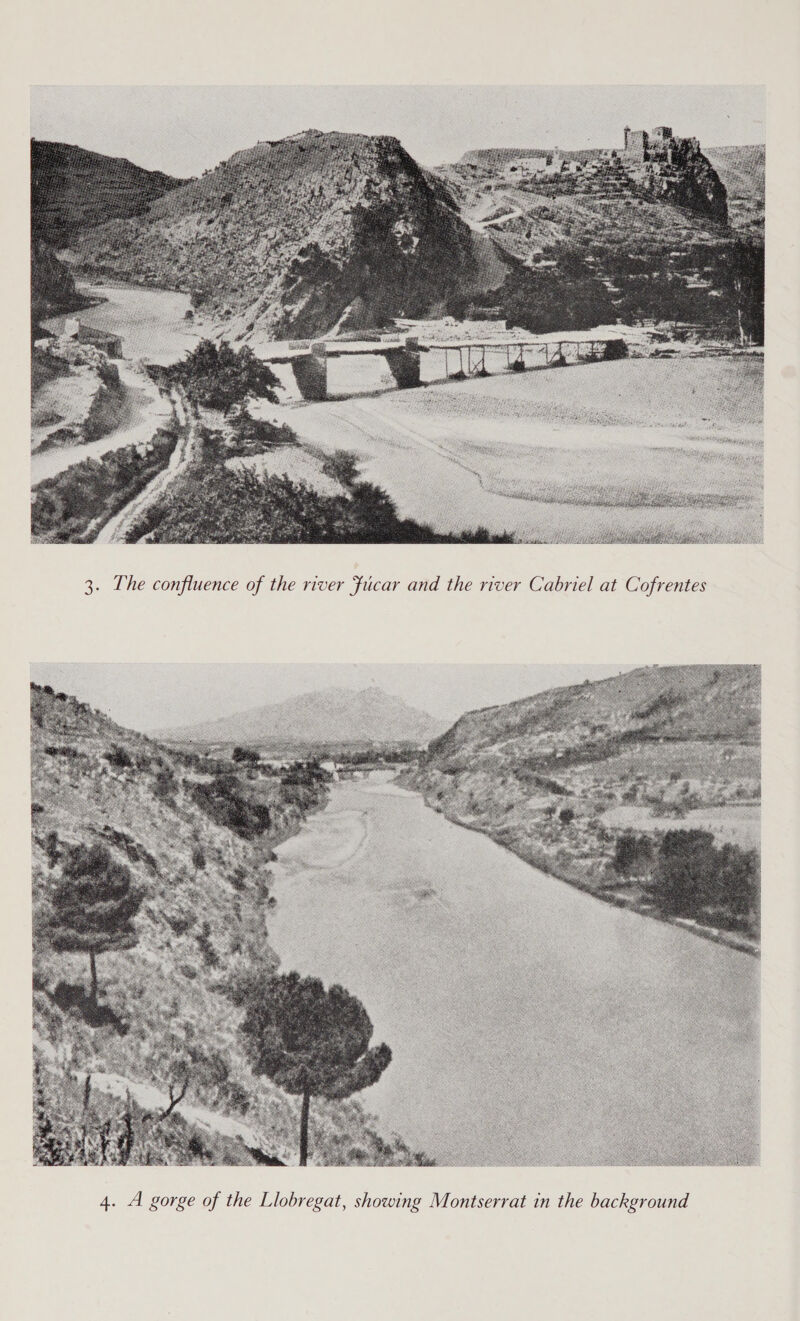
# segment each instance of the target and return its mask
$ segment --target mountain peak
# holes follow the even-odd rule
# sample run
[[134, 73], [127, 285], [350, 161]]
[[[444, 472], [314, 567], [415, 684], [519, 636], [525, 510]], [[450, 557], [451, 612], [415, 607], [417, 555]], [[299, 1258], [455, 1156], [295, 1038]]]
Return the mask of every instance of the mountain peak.
[[279, 702], [266, 704], [211, 721], [159, 731], [157, 736], [181, 742], [214, 743], [319, 745], [353, 743], [403, 743], [424, 744], [443, 730], [445, 724], [374, 684], [361, 689], [333, 687], [295, 695]]

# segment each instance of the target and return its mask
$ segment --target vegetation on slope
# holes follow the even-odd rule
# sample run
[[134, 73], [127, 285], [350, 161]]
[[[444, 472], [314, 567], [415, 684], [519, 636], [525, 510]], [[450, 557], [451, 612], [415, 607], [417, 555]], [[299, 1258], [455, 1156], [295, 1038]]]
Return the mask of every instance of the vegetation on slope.
[[155, 199], [185, 182], [162, 173], [141, 168], [122, 158], [114, 158], [70, 144], [33, 139], [31, 143], [31, 202], [33, 235], [57, 248], [68, 246], [84, 230], [111, 220], [142, 214]]
[[[691, 666], [638, 670], [609, 680], [549, 691], [505, 706], [469, 713], [430, 746], [406, 781], [421, 790], [429, 804], [462, 824], [484, 831], [532, 864], [610, 901], [727, 932], [751, 946], [758, 936], [758, 870], [753, 848], [757, 844], [760, 801], [760, 694], [757, 668], [742, 666]], [[678, 899], [681, 884], [693, 899]]]
[[37, 542], [91, 542], [101, 527], [115, 514], [129, 503], [168, 463], [177, 439], [175, 431], [160, 429], [145, 448], [133, 445], [113, 450], [99, 458], [86, 459], [39, 483], [34, 489], [31, 506], [31, 528], [33, 540]]
[[[264, 923], [271, 903], [269, 863], [276, 843], [298, 829], [305, 813], [325, 803], [324, 773], [311, 766], [303, 778], [229, 760], [177, 753], [121, 727], [73, 698], [35, 687], [31, 688], [34, 941], [34, 1025], [38, 1075], [36, 1099], [36, 1159], [44, 1163], [295, 1163], [299, 1105], [284, 1091], [252, 1072], [238, 1026], [252, 980], [273, 975], [278, 965]], [[77, 849], [92, 850], [99, 846], [144, 894], [134, 923], [136, 946], [102, 953], [102, 995], [91, 1001], [86, 953], [56, 950], [53, 944], [54, 901]], [[310, 1148], [316, 1164], [411, 1164], [417, 1158], [398, 1140], [384, 1141], [355, 1101], [319, 1100], [310, 1121]], [[221, 823], [220, 793], [201, 803], [198, 789], [222, 777], [234, 817]]]

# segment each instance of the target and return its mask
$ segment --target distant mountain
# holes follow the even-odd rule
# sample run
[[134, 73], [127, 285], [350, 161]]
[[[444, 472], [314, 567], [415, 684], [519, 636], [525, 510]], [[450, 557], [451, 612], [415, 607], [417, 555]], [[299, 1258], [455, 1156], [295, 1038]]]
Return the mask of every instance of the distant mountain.
[[85, 229], [113, 220], [141, 214], [155, 200], [184, 182], [162, 173], [141, 168], [122, 158], [113, 158], [70, 144], [33, 139], [31, 145], [31, 202], [33, 235], [57, 248], [66, 247]]
[[451, 296], [500, 286], [509, 268], [490, 238], [476, 233], [464, 222], [444, 183], [421, 168], [393, 137], [309, 131], [275, 142], [265, 141], [238, 153], [199, 179], [167, 192], [139, 217], [117, 220], [82, 234], [79, 250], [82, 260], [126, 278], [150, 280], [193, 291], [196, 301], [229, 321], [233, 332], [243, 336], [259, 328], [277, 336], [319, 334], [346, 320], [349, 326], [374, 326], [395, 315], [422, 316], [439, 310]]
[[278, 703], [261, 706], [227, 717], [191, 726], [158, 731], [157, 737], [181, 742], [255, 744], [299, 744], [316, 745], [354, 743], [401, 743], [424, 744], [443, 730], [444, 723], [376, 687], [359, 691], [336, 688], [296, 696]]

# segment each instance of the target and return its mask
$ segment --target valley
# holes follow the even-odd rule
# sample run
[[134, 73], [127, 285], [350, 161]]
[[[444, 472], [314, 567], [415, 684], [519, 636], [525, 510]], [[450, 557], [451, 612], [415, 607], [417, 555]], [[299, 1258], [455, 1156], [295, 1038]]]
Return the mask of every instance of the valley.
[[[382, 689], [328, 686], [151, 737], [122, 727], [84, 701], [35, 683], [31, 691], [35, 1054], [37, 1065], [37, 1159], [42, 1163], [295, 1164], [298, 1100], [253, 1070], [241, 1024], [255, 986], [268, 998], [277, 972], [322, 978], [364, 1001], [376, 1040], [389, 1042], [392, 1061], [357, 1100], [313, 1099], [310, 1139], [313, 1164], [592, 1165], [750, 1164], [758, 1158], [758, 962], [760, 799], [758, 671], [741, 666], [637, 669], [466, 713], [452, 725]], [[56, 919], [66, 886], [89, 874], [135, 888], [133, 930], [99, 945], [96, 989], [79, 931], [63, 939]]]
[[[69, 505], [85, 480], [68, 469], [90, 458], [102, 464], [101, 485], [114, 484], [103, 458], [115, 449], [140, 449], [147, 428], [171, 413], [167, 389], [154, 389], [154, 369], [171, 370], [204, 343], [229, 344], [271, 366], [276, 386], [267, 401], [246, 390], [239, 400], [263, 435], [238, 449], [225, 412], [201, 408], [197, 425], [214, 438], [191, 476], [165, 468], [144, 520], [120, 503], [108, 536], [157, 542], [514, 540], [522, 542], [747, 542], [761, 539], [763, 395], [763, 148], [709, 148], [661, 129], [591, 152], [503, 148], [475, 151], [436, 169], [421, 167], [394, 137], [308, 131], [245, 148], [194, 180], [176, 179], [58, 143], [33, 142], [34, 332], [39, 358], [64, 356], [71, 335], [120, 340], [127, 404], [103, 435], [45, 451], [41, 424], [34, 438], [32, 484], [50, 480], [48, 503]], [[34, 410], [55, 431], [75, 410], [69, 395], [79, 385], [62, 382], [57, 406], [34, 391]], [[96, 534], [99, 518], [60, 531], [47, 516], [48, 540], [84, 539]], [[357, 483], [379, 489], [382, 513], [354, 499]], [[311, 342], [327, 342], [326, 384], [320, 389]], [[619, 345], [614, 361], [598, 361], [591, 340]], [[448, 342], [482, 345], [477, 355], [437, 347]], [[414, 365], [402, 345], [424, 341]], [[351, 456], [348, 480], [341, 480], [340, 451]]]

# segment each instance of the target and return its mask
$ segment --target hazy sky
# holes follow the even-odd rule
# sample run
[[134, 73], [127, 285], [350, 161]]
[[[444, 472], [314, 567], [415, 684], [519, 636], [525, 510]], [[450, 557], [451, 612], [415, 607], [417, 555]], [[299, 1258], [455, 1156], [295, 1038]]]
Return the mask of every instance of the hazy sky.
[[666, 123], [680, 136], [697, 136], [704, 146], [761, 143], [765, 140], [764, 90], [760, 87], [591, 86], [561, 87], [437, 86], [106, 87], [44, 86], [31, 88], [31, 134], [37, 138], [71, 143], [181, 177], [197, 174], [258, 141], [280, 138], [309, 128], [395, 135], [415, 158], [427, 166], [456, 160], [468, 149], [491, 146], [576, 148], [622, 145], [624, 125], [648, 129]]
[[507, 702], [553, 687], [612, 676], [635, 667], [615, 665], [561, 666], [527, 665], [378, 665], [154, 664], [57, 663], [32, 665], [31, 680], [77, 697], [112, 716], [120, 725], [144, 731], [205, 721], [304, 693], [332, 687], [362, 689], [374, 685], [437, 717], [452, 721], [466, 710]]

